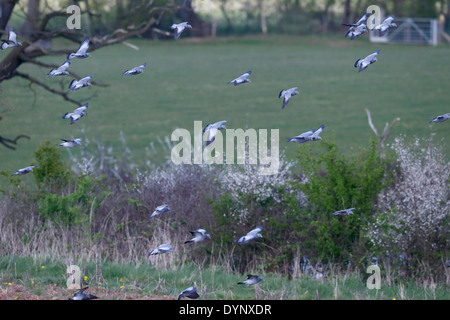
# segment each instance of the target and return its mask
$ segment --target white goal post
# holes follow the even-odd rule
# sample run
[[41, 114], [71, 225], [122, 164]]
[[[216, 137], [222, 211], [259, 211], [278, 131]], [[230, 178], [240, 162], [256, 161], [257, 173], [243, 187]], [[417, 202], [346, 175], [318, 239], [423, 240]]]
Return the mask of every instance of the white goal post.
[[431, 45], [436, 46], [438, 43], [438, 19], [418, 18], [396, 18], [393, 20], [397, 24], [397, 28], [390, 28], [385, 35], [380, 37], [377, 31], [369, 31], [370, 35], [370, 41], [377, 43], [415, 44], [416, 45]]

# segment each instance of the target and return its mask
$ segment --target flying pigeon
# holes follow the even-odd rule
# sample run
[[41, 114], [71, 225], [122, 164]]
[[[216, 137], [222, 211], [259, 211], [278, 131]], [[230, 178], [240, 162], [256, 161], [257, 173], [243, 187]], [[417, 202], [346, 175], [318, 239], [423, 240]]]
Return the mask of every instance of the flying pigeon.
[[20, 175], [24, 175], [33, 171], [34, 168], [39, 167], [39, 163], [38, 165], [30, 166], [23, 168], [18, 170], [13, 174], [10, 176]]
[[393, 23], [393, 21], [395, 17], [393, 15], [389, 15], [391, 16], [386, 17], [381, 24], [374, 27], [373, 30], [377, 30], [379, 31], [379, 35], [380, 37], [384, 35], [387, 31], [388, 29], [397, 27], [396, 23]]
[[82, 59], [89, 57], [90, 55], [87, 51], [89, 47], [90, 38], [88, 37], [86, 37], [81, 43], [76, 53], [71, 53], [66, 57], [69, 59], [77, 58]]
[[262, 237], [262, 236], [259, 232], [263, 231], [262, 230], [262, 227], [257, 227], [249, 232], [244, 236], [240, 237], [237, 241], [237, 243], [242, 245], [247, 243], [254, 239]]
[[260, 276], [248, 274], [247, 276], [247, 280], [240, 282], [237, 283], [239, 284], [243, 284], [247, 286], [254, 285], [263, 280], [264, 280], [264, 278]]
[[377, 60], [376, 56], [380, 53], [380, 50], [377, 51], [369, 55], [363, 59], [359, 59], [355, 62], [354, 67], [357, 68], [359, 67], [359, 71], [357, 72], [360, 72], [364, 70], [371, 64], [375, 63]]
[[342, 25], [351, 27], [348, 29], [352, 29], [350, 28], [361, 25], [363, 22], [364, 24], [370, 15], [368, 14], [370, 13], [364, 13], [356, 23], [352, 24], [344, 24]]
[[72, 112], [68, 112], [64, 114], [63, 119], [67, 119], [70, 118], [71, 120], [70, 124], [74, 124], [76, 122], [82, 117], [86, 115], [86, 112], [85, 112], [88, 107], [88, 103], [85, 104], [77, 108]]
[[279, 94], [279, 98], [283, 98], [283, 102], [282, 109], [284, 109], [288, 103], [291, 97], [296, 95], [300, 93], [297, 91], [298, 87], [294, 87], [286, 90], [281, 90]]
[[184, 290], [179, 294], [178, 299], [179, 300], [180, 300], [184, 297], [186, 297], [191, 299], [195, 299], [199, 298], [198, 291], [198, 290], [196, 287], [192, 286]]
[[171, 243], [166, 243], [168, 244], [163, 244], [159, 246], [155, 249], [151, 251], [148, 255], [150, 256], [151, 255], [161, 254], [174, 251], [173, 250], [173, 249], [170, 244]]
[[81, 144], [82, 138], [77, 138], [75, 139], [68, 140], [64, 139], [60, 139], [63, 141], [59, 146], [72, 148], [73, 147], [75, 147]]
[[192, 28], [192, 26], [187, 22], [181, 22], [183, 23], [176, 24], [172, 24], [171, 29], [175, 29], [174, 35], [174, 39], [178, 39], [185, 28]]
[[361, 24], [356, 26], [351, 26], [347, 33], [346, 33], [345, 37], [350, 37], [351, 40], [353, 40], [363, 34], [367, 32], [367, 25], [364, 23]]
[[215, 137], [217, 134], [218, 130], [222, 130], [226, 129], [224, 123], [231, 122], [229, 121], [224, 120], [215, 123], [206, 125], [204, 129], [203, 130], [204, 133], [208, 131], [209, 131], [206, 144], [207, 146], [212, 143], [215, 139]]
[[143, 73], [143, 68], [146, 67], [146, 63], [145, 63], [141, 65], [133, 68], [124, 72], [123, 71], [123, 75], [136, 75], [142, 73]]
[[56, 69], [52, 69], [48, 74], [48, 76], [52, 77], [57, 76], [68, 75], [69, 73], [69, 72], [65, 70], [70, 66], [71, 61], [68, 58], [61, 66]]
[[250, 79], [247, 78], [251, 75], [252, 71], [249, 71], [241, 75], [237, 78], [233, 80], [228, 82], [228, 84], [234, 83], [234, 86], [237, 86], [243, 84], [247, 82], [251, 82]]
[[449, 113], [442, 115], [429, 119], [430, 121], [430, 123], [435, 122], [443, 122], [449, 119], [450, 119], [450, 113]]
[[319, 135], [322, 131], [324, 129], [324, 125], [322, 125], [316, 130], [312, 129], [297, 136], [296, 137], [288, 138], [288, 142], [292, 142], [291, 141], [299, 143], [299, 144], [304, 143], [310, 141], [320, 140], [322, 139]]
[[89, 300], [98, 299], [98, 297], [94, 295], [88, 293], [84, 293], [85, 290], [89, 288], [87, 287], [85, 287], [76, 292], [72, 298], [69, 298], [69, 300]]
[[8, 26], [7, 26], [5, 30], [6, 31], [8, 32], [8, 38], [7, 40], [3, 39], [1, 39], [2, 43], [0, 47], [1, 50], [4, 50], [11, 47], [20, 46], [23, 44], [15, 39], [17, 38], [17, 34], [13, 31], [12, 27]]
[[360, 208], [349, 208], [351, 209], [346, 209], [337, 211], [331, 214], [333, 215], [337, 215], [346, 216], [354, 214], [353, 210], [358, 209]]
[[192, 231], [188, 231], [195, 237], [191, 239], [184, 242], [185, 243], [196, 242], [194, 243], [202, 241], [208, 238], [210, 238], [210, 235], [206, 233], [206, 230], [204, 229], [199, 229]]
[[68, 88], [72, 90], [69, 92], [74, 92], [78, 90], [83, 87], [91, 86], [91, 83], [87, 82], [94, 76], [90, 75], [89, 75], [77, 81], [76, 79], [73, 79], [70, 84]]
[[150, 218], [152, 218], [163, 213], [171, 210], [167, 204], [163, 204], [165, 205], [161, 205], [157, 207], [151, 215]]

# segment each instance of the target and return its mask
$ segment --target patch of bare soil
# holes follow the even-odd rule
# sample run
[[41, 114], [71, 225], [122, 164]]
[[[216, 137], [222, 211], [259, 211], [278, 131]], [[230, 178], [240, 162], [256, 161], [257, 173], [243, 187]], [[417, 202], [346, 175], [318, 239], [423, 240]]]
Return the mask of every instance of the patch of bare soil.
[[[38, 288], [28, 288], [19, 284], [11, 284], [3, 285], [0, 285], [0, 300], [68, 300], [77, 290], [59, 287], [51, 285], [41, 286]], [[177, 300], [173, 297], [150, 295], [142, 295], [138, 293], [129, 293], [122, 290], [116, 290], [116, 291], [100, 288], [89, 287], [85, 292], [95, 295], [101, 300]]]

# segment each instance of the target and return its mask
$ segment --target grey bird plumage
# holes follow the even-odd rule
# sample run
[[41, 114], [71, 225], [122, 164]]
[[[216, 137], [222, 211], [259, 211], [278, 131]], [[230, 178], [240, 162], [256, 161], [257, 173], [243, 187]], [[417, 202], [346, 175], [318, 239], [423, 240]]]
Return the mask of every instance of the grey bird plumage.
[[281, 90], [279, 94], [279, 98], [283, 98], [283, 102], [282, 109], [284, 109], [290, 100], [292, 96], [298, 95], [300, 93], [297, 91], [298, 87], [294, 87], [286, 90]]
[[83, 59], [89, 57], [90, 55], [87, 51], [89, 47], [90, 39], [89, 37], [86, 37], [81, 43], [76, 53], [70, 53], [67, 57], [69, 60], [74, 58]]
[[61, 66], [56, 69], [52, 69], [48, 74], [48, 76], [52, 77], [59, 76], [68, 75], [69, 73], [70, 72], [66, 71], [67, 69], [70, 65], [71, 62], [68, 58]]
[[393, 21], [395, 17], [393, 15], [389, 15], [391, 16], [386, 17], [381, 24], [374, 27], [373, 30], [375, 30], [379, 31], [379, 36], [383, 36], [390, 28], [394, 28], [397, 27], [397, 24], [393, 22]]
[[225, 123], [229, 123], [231, 121], [224, 120], [223, 121], [219, 121], [215, 123], [206, 125], [204, 129], [203, 128], [203, 133], [208, 132], [206, 143], [207, 146], [212, 143], [215, 139], [215, 137], [217, 134], [218, 130], [225, 130], [226, 128]]
[[435, 122], [443, 122], [448, 120], [449, 118], [450, 120], [450, 113], [446, 113], [448, 114], [445, 114], [428, 119], [430, 120], [430, 123]]
[[183, 23], [176, 24], [172, 24], [171, 29], [175, 30], [174, 31], [174, 38], [175, 40], [179, 38], [183, 31], [187, 28], [192, 28], [192, 26], [187, 22], [181, 22]]
[[146, 67], [146, 63], [145, 63], [141, 65], [125, 71], [124, 73], [123, 71], [123, 75], [137, 75], [143, 73], [143, 69]]
[[82, 117], [86, 115], [86, 110], [88, 107], [88, 103], [82, 105], [74, 110], [73, 112], [68, 112], [64, 114], [62, 118], [65, 119], [71, 118], [71, 121], [70, 123], [71, 125], [75, 123]]
[[247, 286], [254, 285], [258, 283], [263, 280], [265, 279], [261, 276], [249, 274], [247, 276], [247, 280], [240, 282], [237, 283], [239, 284], [243, 284]]
[[168, 211], [172, 211], [171, 210], [167, 204], [163, 204], [163, 205], [158, 206], [151, 215], [150, 218], [152, 218], [158, 215], [160, 215]]
[[346, 216], [354, 214], [353, 210], [360, 209], [358, 208], [348, 208], [350, 209], [345, 209], [337, 211], [331, 214], [333, 215], [337, 215]]
[[190, 298], [191, 299], [195, 299], [199, 298], [198, 289], [194, 286], [192, 286], [187, 288], [180, 293], [178, 297], [178, 300], [180, 300], [184, 297]]
[[22, 43], [17, 41], [17, 35], [10, 25], [5, 28], [5, 32], [6, 30], [8, 34], [8, 38], [6, 39], [1, 39], [2, 43], [0, 47], [1, 50], [5, 50], [5, 49], [18, 46], [22, 46]]
[[379, 55], [380, 51], [381, 50], [377, 50], [377, 51], [367, 56], [363, 59], [359, 59], [355, 62], [354, 66], [355, 68], [359, 68], [358, 72], [362, 72], [363, 71], [370, 65], [376, 62], [377, 60], [377, 55]]
[[24, 175], [29, 173], [33, 171], [34, 168], [39, 167], [39, 163], [38, 165], [30, 166], [23, 168], [18, 170], [13, 174], [10, 176], [20, 175]]
[[323, 131], [325, 125], [321, 125], [318, 129], [313, 129], [294, 137], [288, 138], [288, 142], [295, 142], [300, 144], [305, 143], [309, 141], [314, 141], [323, 139], [318, 135]]
[[76, 292], [72, 298], [69, 298], [69, 300], [91, 300], [98, 299], [98, 297], [92, 294], [87, 293], [83, 292], [90, 287], [85, 287]]
[[71, 147], [75, 147], [81, 144], [82, 138], [77, 138], [75, 139], [61, 139], [63, 142], [58, 146], [73, 148]]
[[245, 235], [245, 236], [240, 237], [237, 241], [238, 244], [245, 244], [255, 239], [260, 238], [263, 236], [259, 233], [262, 231], [262, 227], [256, 227]]
[[351, 26], [347, 33], [346, 33], [345, 37], [349, 38], [352, 40], [356, 39], [358, 37], [363, 34], [367, 32], [367, 25], [364, 23], [361, 24], [356, 26]]
[[151, 255], [164, 254], [162, 253], [172, 252], [173, 250], [173, 249], [170, 243], [166, 243], [159, 246], [155, 249], [151, 251], [148, 255], [150, 256]]
[[252, 71], [249, 71], [232, 80], [227, 83], [229, 84], [233, 83], [235, 87], [242, 84], [251, 82], [251, 80], [247, 78], [251, 75]]
[[198, 230], [188, 231], [192, 234], [193, 238], [184, 242], [185, 244], [188, 243], [195, 243], [203, 241], [210, 238], [210, 236], [206, 231], [205, 229], [196, 229]]
[[74, 79], [73, 79], [69, 85], [69, 89], [71, 89], [70, 93], [71, 92], [74, 92], [84, 87], [91, 86], [91, 82], [90, 84], [89, 81], [94, 76], [90, 75], [78, 80]]

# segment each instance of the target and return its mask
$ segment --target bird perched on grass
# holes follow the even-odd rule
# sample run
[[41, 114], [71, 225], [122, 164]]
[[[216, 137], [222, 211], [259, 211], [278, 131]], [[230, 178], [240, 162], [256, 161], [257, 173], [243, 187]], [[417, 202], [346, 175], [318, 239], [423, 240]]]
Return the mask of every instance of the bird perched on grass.
[[238, 244], [245, 244], [255, 239], [260, 238], [263, 236], [259, 233], [262, 231], [262, 227], [256, 227], [245, 235], [245, 236], [240, 237], [237, 241]]
[[379, 35], [380, 37], [384, 35], [387, 31], [388, 29], [397, 27], [397, 24], [393, 22], [393, 21], [395, 17], [393, 15], [389, 15], [391, 16], [386, 17], [380, 25], [375, 26], [372, 30], [376, 30], [379, 31]]
[[143, 69], [146, 67], [146, 63], [145, 63], [141, 65], [128, 70], [124, 72], [123, 71], [123, 75], [135, 75], [143, 73]]
[[72, 298], [69, 298], [69, 300], [89, 300], [98, 299], [98, 297], [94, 295], [88, 293], [84, 293], [85, 290], [89, 288], [90, 287], [85, 287], [76, 292]]
[[90, 84], [89, 81], [94, 76], [90, 75], [79, 80], [73, 79], [69, 85], [69, 89], [71, 89], [70, 93], [71, 92], [74, 92], [84, 87], [91, 86], [91, 82]]
[[18, 46], [22, 46], [22, 43], [17, 41], [17, 35], [10, 25], [5, 28], [5, 30], [8, 34], [8, 39], [1, 39], [2, 43], [0, 47], [1, 50], [5, 50], [5, 49]]
[[71, 120], [70, 124], [72, 125], [73, 124], [79, 120], [82, 117], [86, 115], [86, 110], [88, 107], [88, 103], [82, 105], [74, 110], [73, 112], [68, 112], [64, 114], [62, 118], [65, 119], [66, 119], [70, 118]]
[[206, 239], [210, 239], [210, 235], [206, 233], [206, 230], [204, 229], [196, 229], [198, 230], [188, 231], [192, 234], [193, 238], [184, 242], [185, 244], [188, 243], [194, 242], [195, 243], [200, 242]]
[[151, 215], [150, 218], [152, 218], [156, 216], [164, 213], [171, 210], [167, 204], [163, 204], [163, 205], [158, 206]]
[[296, 142], [300, 144], [310, 141], [314, 141], [323, 139], [318, 135], [323, 131], [325, 125], [321, 125], [318, 129], [313, 129], [294, 137], [288, 138], [288, 142]]
[[217, 134], [218, 130], [225, 130], [226, 128], [227, 127], [223, 124], [230, 122], [230, 121], [223, 120], [215, 123], [206, 125], [204, 129], [203, 128], [203, 133], [207, 132], [208, 130], [208, 135], [206, 144], [207, 146], [212, 143], [215, 139], [215, 137]]
[[163, 244], [159, 246], [155, 249], [151, 251], [148, 255], [148, 256], [153, 255], [161, 254], [174, 251], [173, 250], [173, 249], [170, 244], [171, 243], [166, 243], [168, 244]]
[[48, 74], [48, 76], [53, 77], [57, 76], [68, 75], [69, 73], [70, 72], [66, 71], [67, 69], [70, 65], [71, 62], [68, 58], [61, 66], [56, 69], [52, 69]]
[[227, 83], [229, 84], [233, 83], [235, 87], [236, 86], [249, 82], [247, 83], [251, 82], [251, 80], [247, 78], [251, 75], [252, 71], [249, 71], [241, 75], [235, 79], [232, 80]]
[[23, 168], [18, 170], [13, 174], [10, 176], [23, 175], [27, 174], [31, 172], [32, 172], [34, 168], [39, 167], [39, 163], [38, 165], [30, 166]]
[[337, 215], [346, 216], [354, 214], [353, 210], [360, 209], [358, 208], [350, 208], [348, 209], [340, 210], [333, 213], [331, 214], [333, 215]]
[[434, 117], [430, 119], [429, 118], [430, 122], [430, 123], [435, 122], [443, 122], [449, 119], [450, 119], [450, 113], [448, 113], [446, 114]]
[[176, 24], [172, 24], [171, 29], [174, 29], [174, 38], [175, 40], [179, 38], [182, 32], [187, 28], [192, 28], [192, 26], [187, 22], [181, 22], [183, 23]]
[[63, 142], [58, 146], [73, 148], [71, 147], [75, 147], [81, 144], [82, 138], [78, 138], [74, 139], [68, 139], [70, 140], [65, 139], [61, 139]]
[[283, 98], [283, 102], [282, 109], [284, 109], [288, 103], [292, 96], [298, 95], [300, 93], [297, 91], [298, 87], [294, 87], [286, 90], [281, 90], [279, 94], [279, 98]]
[[370, 65], [376, 62], [377, 60], [376, 56], [380, 53], [380, 50], [377, 50], [377, 51], [367, 56], [363, 59], [359, 59], [355, 62], [354, 67], [357, 68], [359, 67], [358, 73], [364, 70]]
[[264, 280], [264, 278], [260, 276], [248, 274], [247, 276], [247, 280], [240, 282], [237, 283], [239, 284], [243, 284], [247, 286], [254, 285], [258, 283], [263, 280]]
[[190, 298], [191, 299], [195, 299], [199, 298], [198, 290], [196, 287], [192, 286], [191, 286], [181, 292], [178, 297], [178, 300], [180, 300], [184, 297]]
[[89, 47], [90, 39], [89, 37], [86, 37], [81, 43], [76, 53], [71, 53], [66, 57], [69, 59], [77, 58], [80, 59], [84, 59], [90, 56], [90, 55], [87, 51]]

